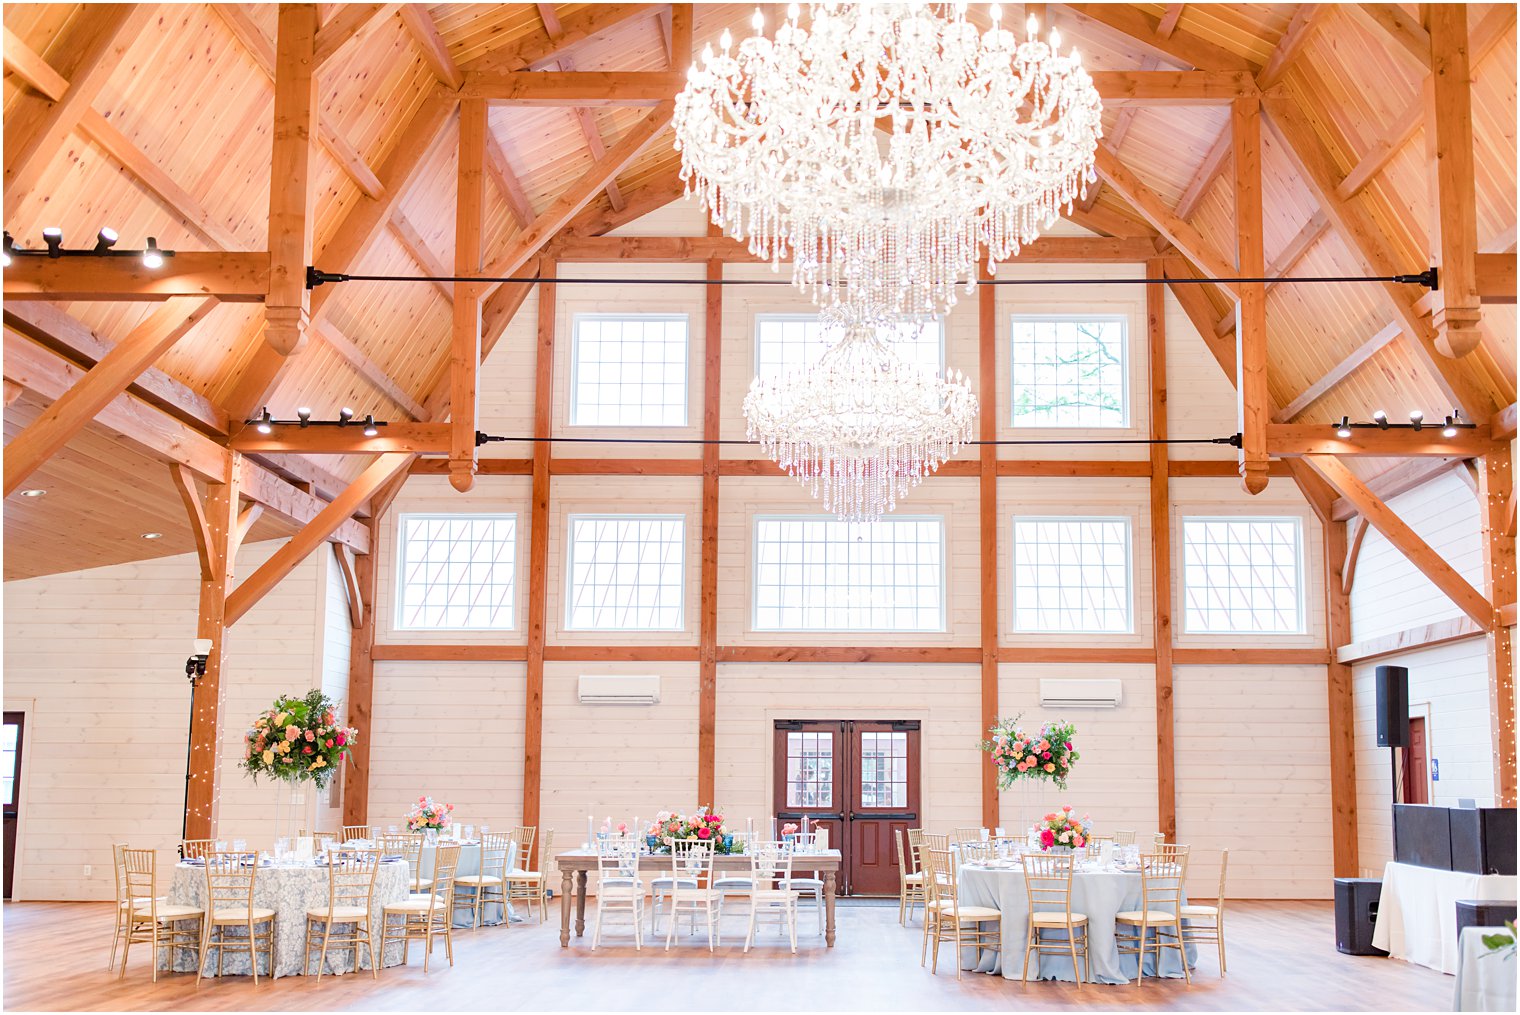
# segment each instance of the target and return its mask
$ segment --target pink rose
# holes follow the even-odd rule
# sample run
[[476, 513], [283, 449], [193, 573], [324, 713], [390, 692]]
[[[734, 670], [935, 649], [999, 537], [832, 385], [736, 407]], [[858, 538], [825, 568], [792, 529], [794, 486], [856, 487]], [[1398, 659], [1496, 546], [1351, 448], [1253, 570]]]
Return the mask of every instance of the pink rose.
[[336, 741], [336, 745], [340, 747], [346, 745], [346, 738], [344, 734], [340, 733], [335, 739]]
[[712, 833], [710, 828], [704, 826], [698, 830], [697, 835], [699, 839], [706, 839], [710, 838]]
[[1040, 834], [1040, 841], [1043, 848], [1048, 849], [1054, 845], [1055, 841], [1055, 836], [1053, 831], [1047, 828], [1042, 830]]
[[309, 755], [313, 753], [313, 748], [309, 745], [303, 747], [303, 754]]

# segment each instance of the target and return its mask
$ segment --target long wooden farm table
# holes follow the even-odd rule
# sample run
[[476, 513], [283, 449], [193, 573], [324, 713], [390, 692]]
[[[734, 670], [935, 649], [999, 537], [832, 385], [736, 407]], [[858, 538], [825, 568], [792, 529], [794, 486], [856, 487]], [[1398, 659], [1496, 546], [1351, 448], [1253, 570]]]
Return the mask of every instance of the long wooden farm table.
[[[589, 850], [573, 850], [557, 855], [556, 859], [562, 878], [561, 913], [561, 946], [567, 948], [570, 942], [572, 898], [574, 903], [574, 929], [577, 937], [584, 936], [586, 903], [589, 873], [597, 868], [597, 854]], [[837, 876], [842, 858], [839, 850], [828, 850], [816, 853], [796, 853], [793, 858], [793, 872], [796, 877], [820, 877], [824, 883], [825, 935], [827, 946], [834, 947], [836, 934], [835, 905]], [[720, 855], [714, 858], [715, 871], [723, 873], [741, 873], [750, 871], [750, 857], [743, 855]], [[658, 875], [671, 873], [672, 860], [669, 855], [645, 855], [640, 858], [639, 872]]]

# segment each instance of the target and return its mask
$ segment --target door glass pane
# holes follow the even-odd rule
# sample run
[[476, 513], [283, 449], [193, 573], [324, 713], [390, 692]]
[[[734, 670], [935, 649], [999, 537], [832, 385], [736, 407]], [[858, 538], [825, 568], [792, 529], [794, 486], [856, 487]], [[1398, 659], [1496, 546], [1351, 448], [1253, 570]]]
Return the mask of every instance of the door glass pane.
[[832, 797], [833, 787], [833, 734], [828, 732], [789, 732], [787, 739], [787, 782], [786, 803], [789, 808], [830, 808], [834, 805]]
[[905, 808], [907, 804], [907, 732], [862, 732], [860, 736], [861, 762], [861, 807], [866, 808]]
[[5, 806], [14, 805], [14, 782], [19, 731], [20, 727], [15, 724], [5, 724], [0, 739], [0, 773], [3, 777], [3, 798]]

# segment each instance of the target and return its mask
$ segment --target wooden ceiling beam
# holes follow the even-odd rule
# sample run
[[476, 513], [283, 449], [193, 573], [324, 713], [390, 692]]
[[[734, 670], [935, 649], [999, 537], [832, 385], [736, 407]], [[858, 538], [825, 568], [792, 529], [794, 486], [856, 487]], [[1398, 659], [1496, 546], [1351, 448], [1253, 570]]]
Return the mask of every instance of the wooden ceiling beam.
[[[1343, 199], [1349, 199], [1368, 185], [1406, 144], [1424, 128], [1423, 95], [1415, 97], [1409, 107], [1392, 120], [1382, 136], [1357, 161], [1352, 169], [1337, 186], [1336, 194]], [[1509, 32], [1516, 20], [1516, 4], [1495, 4], [1473, 28], [1470, 37], [1470, 65], [1475, 68]], [[1327, 9], [1335, 5], [1315, 5]], [[1265, 82], [1260, 87], [1269, 87]]]
[[[1302, 256], [1331, 228], [1329, 218], [1318, 208], [1296, 235], [1267, 265], [1267, 277], [1278, 278], [1289, 275]], [[1222, 337], [1232, 334], [1235, 329], [1235, 315], [1232, 309], [1220, 317], [1215, 326], [1215, 334]], [[1269, 294], [1280, 282], [1273, 281], [1266, 284], [1266, 289]]]
[[1307, 457], [1308, 464], [1358, 508], [1360, 514], [1392, 544], [1423, 574], [1475, 622], [1486, 630], [1491, 629], [1495, 619], [1494, 606], [1385, 504], [1339, 459], [1330, 455], [1312, 455]]
[[[1191, 225], [1177, 217], [1170, 206], [1128, 169], [1108, 147], [1100, 143], [1097, 152], [1095, 167], [1100, 177], [1129, 203], [1162, 235], [1181, 251], [1210, 278], [1227, 279], [1236, 276], [1235, 266], [1215, 252], [1205, 238]], [[1233, 283], [1224, 283], [1227, 288], [1234, 289]]]
[[1170, 39], [1176, 30], [1186, 4], [1180, 3], [1166, 4], [1165, 9], [1157, 24], [1155, 32], [1156, 36], [1163, 40]]
[[[1263, 102], [1272, 126], [1297, 170], [1298, 175], [1344, 240], [1359, 269], [1370, 275], [1392, 275], [1407, 271], [1415, 266], [1397, 264], [1387, 249], [1386, 238], [1375, 220], [1364, 208], [1335, 194], [1338, 178], [1335, 161], [1315, 131], [1305, 107], [1315, 104], [1303, 95], [1292, 97], [1280, 88], [1264, 93]], [[1418, 313], [1408, 287], [1393, 283], [1382, 283], [1388, 302], [1398, 322], [1417, 340], [1414, 345], [1420, 360], [1447, 399], [1473, 419], [1485, 418], [1495, 407], [1492, 398], [1475, 382], [1465, 362], [1450, 359], [1436, 350], [1434, 330]]]
[[660, 11], [669, 9], [669, 5], [600, 3], [587, 5], [561, 18], [562, 34], [556, 39], [547, 39], [541, 36], [530, 36], [509, 45], [490, 50], [474, 60], [467, 62], [462, 68], [467, 76], [472, 73], [525, 70], [554, 61], [562, 54], [583, 41], [634, 19], [656, 16]]
[[1491, 418], [1490, 424], [1495, 440], [1504, 441], [1514, 440], [1517, 434], [1517, 404], [1512, 402], [1507, 406], [1495, 412]]
[[[52, 304], [40, 301], [15, 303], [4, 308], [4, 325], [88, 371], [112, 352], [114, 344], [100, 337], [82, 322]], [[228, 430], [228, 417], [208, 399], [162, 371], [150, 366], [139, 373], [127, 390], [144, 401], [208, 435], [224, 438]]]
[[398, 241], [422, 273], [433, 278], [433, 286], [446, 301], [453, 302], [453, 283], [439, 280], [454, 274], [432, 250], [415, 225], [399, 206], [392, 215], [389, 226]]
[[1299, 56], [1317, 28], [1323, 23], [1323, 17], [1334, 9], [1333, 5], [1320, 3], [1300, 3], [1267, 63], [1256, 76], [1258, 87], [1265, 89], [1278, 83], [1292, 64]]
[[397, 13], [403, 4], [342, 3], [335, 5], [335, 11], [317, 34], [314, 56], [314, 70], [320, 71], [352, 43], [374, 29], [382, 21]]
[[[1396, 43], [1395, 52], [1402, 52], [1417, 68], [1427, 72], [1431, 71], [1431, 36], [1417, 18], [1409, 15], [1396, 4], [1353, 3], [1338, 5], [1342, 11], [1371, 30], [1374, 35]], [[1453, 5], [1463, 7], [1462, 16], [1466, 16], [1465, 5]]]
[[[1217, 317], [1218, 311], [1210, 300], [1203, 285], [1187, 280], [1204, 277], [1189, 262], [1181, 258], [1166, 258], [1163, 266], [1169, 281], [1169, 288], [1209, 350], [1233, 384], [1237, 376], [1237, 351], [1234, 342], [1225, 340], [1215, 332], [1213, 324]], [[1232, 311], [1229, 315], [1233, 321], [1234, 315]]]
[[413, 454], [448, 454], [450, 426], [441, 422], [414, 422], [410, 423], [390, 423], [380, 428], [377, 437], [364, 437], [359, 427], [315, 427], [303, 429], [293, 425], [274, 427], [273, 434], [263, 435], [249, 425], [236, 430], [227, 442], [230, 449], [246, 453], [336, 454], [384, 454], [394, 452]]
[[413, 457], [408, 454], [381, 454], [341, 493], [246, 579], [229, 594], [226, 601], [226, 624], [231, 625], [244, 615], [314, 550], [332, 537], [343, 524], [350, 521], [354, 510], [366, 502], [377, 489], [399, 472], [404, 472]]
[[[1267, 336], [1265, 284], [1261, 282], [1238, 283], [1236, 342], [1238, 418], [1242, 439], [1239, 457], [1243, 488], [1252, 495], [1262, 492], [1268, 484], [1265, 433], [1271, 407], [1267, 373]], [[1244, 277], [1265, 278], [1260, 99], [1256, 97], [1235, 100], [1232, 110], [1230, 131], [1233, 143], [1237, 272]]]
[[147, 28], [157, 11], [154, 4], [101, 4], [82, 7], [71, 20], [63, 38], [53, 48], [59, 55], [58, 75], [70, 85], [56, 101], [43, 94], [25, 95], [6, 113], [4, 127], [4, 206], [15, 210], [33, 193], [50, 161], [67, 147], [67, 140], [117, 68], [125, 51]]
[[[1364, 482], [1375, 495], [1385, 502], [1399, 495], [1424, 485], [1444, 474], [1462, 466], [1466, 460], [1461, 458], [1410, 458]], [[1359, 515], [1358, 509], [1352, 502], [1337, 494], [1331, 507], [1331, 518], [1335, 521], [1345, 521]]]
[[[574, 114], [581, 133], [593, 160], [601, 159], [607, 150], [591, 109], [584, 107], [575, 107]], [[537, 3], [537, 8], [546, 33], [552, 42], [564, 33], [553, 4]], [[620, 189], [614, 179], [604, 189], [613, 210], [621, 210], [625, 203]], [[562, 54], [556, 62], [561, 72], [575, 72], [574, 59], [568, 54]]]
[[54, 70], [44, 59], [28, 46], [8, 26], [3, 28], [3, 61], [4, 69], [18, 76], [29, 86], [43, 94], [48, 100], [56, 102], [62, 98], [69, 85], [68, 81]]
[[533, 221], [535, 214], [531, 203], [518, 177], [512, 169], [506, 154], [496, 137], [488, 130], [486, 140], [487, 172], [505, 200], [519, 228], [527, 228]]
[[184, 298], [168, 301], [129, 333], [73, 386], [57, 398], [6, 446], [4, 457], [4, 496], [9, 496], [40, 466], [60, 450], [106, 406], [126, 391], [132, 382], [211, 312], [217, 304], [214, 299]]
[[[272, 120], [271, 183], [268, 202], [269, 286], [265, 306], [264, 343], [285, 357], [299, 352], [306, 344], [310, 313], [310, 297], [306, 277], [307, 266], [313, 263], [313, 242], [316, 214], [311, 164], [311, 141], [316, 132], [317, 89], [316, 69], [320, 61], [313, 53], [319, 46], [316, 4], [280, 4], [277, 27], [275, 93]], [[352, 8], [346, 5], [339, 18]]]
[[1431, 292], [1431, 314], [1437, 348], [1447, 357], [1460, 358], [1472, 352], [1481, 341], [1480, 323], [1482, 315], [1477, 276], [1477, 200], [1473, 140], [1473, 107], [1465, 4], [1427, 4], [1429, 57], [1432, 65], [1425, 94], [1426, 165], [1430, 178], [1429, 248], [1432, 262], [1438, 269], [1440, 286]]
[[408, 3], [400, 5], [399, 14], [403, 24], [415, 43], [421, 57], [439, 83], [447, 88], [457, 90], [463, 83], [463, 76], [440, 34], [427, 4]]
[[590, 203], [569, 222], [562, 232], [582, 236], [598, 236], [626, 224], [682, 198], [684, 193], [684, 184], [679, 180], [679, 167], [672, 166], [646, 182], [641, 188], [626, 195], [627, 203], [622, 211], [614, 211], [609, 204], [598, 201]]
[[1176, 218], [1186, 221], [1191, 219], [1199, 204], [1217, 179], [1221, 176], [1229, 165], [1232, 149], [1230, 125], [1226, 122], [1191, 178], [1173, 212]]
[[181, 251], [165, 258], [162, 268], [149, 269], [134, 257], [78, 258], [16, 257], [4, 273], [3, 290], [5, 301], [19, 300], [130, 302], [159, 301], [179, 296], [215, 297], [223, 302], [263, 302], [267, 292], [270, 262], [268, 252]]
[[1096, 23], [1126, 36], [1156, 56], [1191, 67], [1206, 70], [1241, 70], [1254, 72], [1256, 68], [1248, 59], [1180, 29], [1163, 38], [1158, 31], [1162, 21], [1130, 4], [1110, 3], [1061, 4], [1075, 16], [1079, 25], [1089, 22]]
[[1424, 426], [1421, 430], [1361, 428], [1353, 430], [1350, 438], [1338, 437], [1333, 424], [1270, 424], [1266, 429], [1267, 448], [1270, 454], [1281, 456], [1328, 455], [1344, 457], [1425, 457], [1466, 458], [1492, 454], [1499, 442], [1492, 440], [1489, 424], [1483, 421], [1470, 429], [1459, 430], [1456, 436], [1449, 438], [1442, 437], [1440, 423]]
[[1386, 326], [1350, 353], [1285, 406], [1273, 415], [1273, 423], [1288, 423], [1304, 412], [1309, 406], [1323, 397], [1382, 349], [1396, 339], [1404, 331], [1399, 323], [1393, 322]]
[[[486, 286], [475, 282], [456, 283], [449, 354], [450, 360], [451, 412], [450, 483], [458, 492], [467, 492], [473, 487], [477, 456], [476, 439], [479, 401], [478, 378], [481, 356], [482, 303]], [[457, 167], [455, 243], [455, 275], [466, 277], [480, 273], [483, 256], [484, 193], [488, 112], [484, 99], [462, 99], [461, 103]]]
[[[208, 8], [217, 13], [247, 55], [272, 83], [275, 75], [275, 51], [273, 43], [251, 17], [245, 4], [210, 4]], [[372, 199], [381, 199], [384, 189], [379, 179], [363, 157], [353, 148], [337, 125], [324, 113], [318, 113], [318, 140], [356, 186]]]

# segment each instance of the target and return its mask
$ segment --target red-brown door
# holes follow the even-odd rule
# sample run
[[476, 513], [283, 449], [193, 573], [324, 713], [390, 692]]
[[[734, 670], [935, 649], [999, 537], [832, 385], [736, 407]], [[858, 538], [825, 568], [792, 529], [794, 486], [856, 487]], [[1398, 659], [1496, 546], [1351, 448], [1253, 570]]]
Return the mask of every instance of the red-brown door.
[[778, 828], [807, 819], [809, 828], [828, 829], [830, 845], [843, 853], [838, 889], [842, 895], [895, 895], [899, 885], [895, 837], [898, 830], [917, 825], [919, 808], [920, 730], [918, 721], [805, 721], [776, 721], [775, 736], [775, 813]]
[[1429, 775], [1426, 721], [1424, 717], [1410, 717], [1409, 744], [1405, 749], [1405, 762], [1403, 770], [1403, 802], [1414, 804], [1428, 804]]
[[4, 857], [3, 868], [3, 895], [6, 900], [12, 897], [16, 835], [21, 788], [21, 766], [24, 725], [24, 712], [7, 712], [3, 716], [3, 732], [0, 736], [0, 776], [3, 780], [3, 840]]

